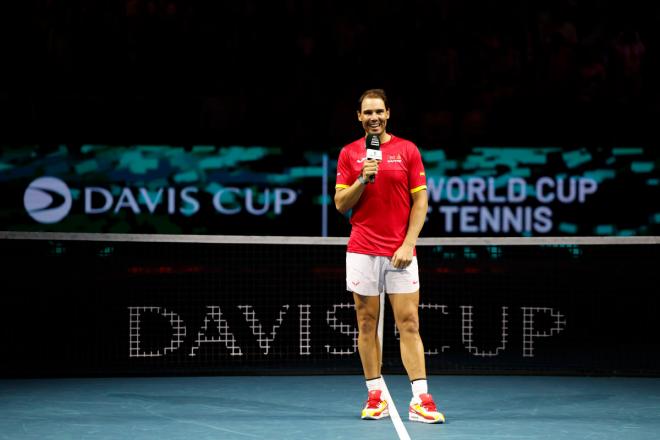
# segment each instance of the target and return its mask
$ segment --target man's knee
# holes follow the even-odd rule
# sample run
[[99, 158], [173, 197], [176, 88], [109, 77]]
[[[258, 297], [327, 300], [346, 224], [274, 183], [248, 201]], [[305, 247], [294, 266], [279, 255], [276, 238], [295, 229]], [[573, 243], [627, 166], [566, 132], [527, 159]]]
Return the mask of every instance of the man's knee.
[[377, 323], [377, 317], [365, 314], [358, 317], [358, 327], [360, 335], [368, 335], [376, 333]]
[[410, 314], [401, 318], [397, 325], [399, 332], [403, 334], [415, 334], [419, 333], [419, 321], [418, 317], [414, 314]]

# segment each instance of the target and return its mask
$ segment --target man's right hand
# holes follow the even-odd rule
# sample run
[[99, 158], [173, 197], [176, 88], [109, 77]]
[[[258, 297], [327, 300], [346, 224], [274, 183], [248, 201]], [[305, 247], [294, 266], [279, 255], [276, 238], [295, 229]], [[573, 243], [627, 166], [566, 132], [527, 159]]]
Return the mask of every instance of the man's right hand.
[[369, 160], [365, 160], [364, 165], [362, 171], [362, 176], [368, 181], [370, 181], [371, 177], [369, 176], [376, 176], [376, 175], [378, 171], [378, 165], [379, 161], [372, 159], [367, 159]]

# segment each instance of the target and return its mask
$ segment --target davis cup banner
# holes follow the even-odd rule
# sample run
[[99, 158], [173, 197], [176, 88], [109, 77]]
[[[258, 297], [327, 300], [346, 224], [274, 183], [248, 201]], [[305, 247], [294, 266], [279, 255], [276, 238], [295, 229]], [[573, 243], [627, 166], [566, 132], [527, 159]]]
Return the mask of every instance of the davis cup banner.
[[[36, 156], [33, 147], [4, 147], [0, 156], [0, 186], [3, 196], [0, 206], [0, 230], [29, 231], [252, 235], [343, 236], [350, 231], [349, 220], [334, 209], [333, 198], [338, 151], [297, 151], [261, 146], [152, 146], [63, 145]], [[429, 210], [422, 236], [542, 236], [565, 235], [658, 235], [660, 231], [660, 153], [649, 148], [503, 148], [476, 147], [456, 152], [446, 149], [420, 149], [425, 166], [428, 188]]]

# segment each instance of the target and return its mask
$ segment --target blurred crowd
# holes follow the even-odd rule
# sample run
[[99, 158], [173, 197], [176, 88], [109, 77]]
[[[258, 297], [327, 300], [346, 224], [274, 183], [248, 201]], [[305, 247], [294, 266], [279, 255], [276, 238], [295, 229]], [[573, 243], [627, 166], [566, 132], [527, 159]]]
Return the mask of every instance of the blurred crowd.
[[656, 47], [660, 10], [653, 2], [577, 0], [521, 1], [427, 0], [352, 2], [325, 0], [122, 0], [35, 0], [26, 4], [29, 21], [11, 44], [15, 47], [4, 63], [10, 72], [0, 93], [1, 116], [10, 141], [54, 142], [279, 145], [292, 148], [333, 150], [361, 135], [355, 115], [357, 97], [365, 88], [382, 87], [388, 91], [392, 106], [391, 132], [412, 139], [425, 148], [476, 145], [525, 145], [638, 144], [654, 142], [652, 130], [659, 102]]

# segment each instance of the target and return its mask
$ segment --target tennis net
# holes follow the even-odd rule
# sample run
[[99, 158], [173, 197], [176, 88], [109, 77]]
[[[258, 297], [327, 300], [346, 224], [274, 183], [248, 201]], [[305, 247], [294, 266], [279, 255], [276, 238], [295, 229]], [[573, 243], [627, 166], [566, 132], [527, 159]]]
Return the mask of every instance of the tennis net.
[[[4, 286], [2, 300], [7, 338], [4, 361], [0, 369], [3, 375], [294, 374], [360, 373], [355, 315], [351, 295], [345, 291], [345, 238], [40, 233], [36, 232], [1, 232], [0, 237]], [[658, 296], [660, 257], [658, 237], [585, 237], [501, 238], [421, 238], [418, 247], [421, 291], [420, 324], [429, 374], [566, 374], [655, 375], [660, 374], [660, 345], [654, 323], [660, 309]], [[403, 373], [392, 310], [385, 311], [384, 374]]]

